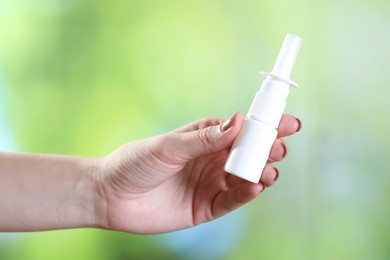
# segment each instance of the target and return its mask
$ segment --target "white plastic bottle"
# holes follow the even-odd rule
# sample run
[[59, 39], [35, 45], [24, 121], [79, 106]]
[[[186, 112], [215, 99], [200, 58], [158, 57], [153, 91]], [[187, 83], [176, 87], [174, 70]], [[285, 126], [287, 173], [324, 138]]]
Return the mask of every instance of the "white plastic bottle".
[[227, 172], [254, 183], [258, 183], [269, 156], [270, 151], [278, 133], [277, 129], [285, 108], [286, 102], [290, 87], [298, 87], [298, 85], [290, 80], [290, 75], [294, 66], [302, 42], [301, 38], [295, 35], [287, 34], [274, 67], [271, 73], [260, 72], [267, 78], [263, 81], [260, 89], [256, 94], [239, 134], [233, 145], [224, 168]]

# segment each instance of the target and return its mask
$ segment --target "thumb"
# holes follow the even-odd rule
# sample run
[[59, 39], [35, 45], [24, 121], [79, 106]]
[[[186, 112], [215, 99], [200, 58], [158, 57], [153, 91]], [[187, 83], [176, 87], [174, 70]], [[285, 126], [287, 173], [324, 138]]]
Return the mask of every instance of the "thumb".
[[219, 152], [230, 147], [238, 134], [244, 118], [237, 112], [234, 114], [221, 124], [211, 126], [197, 130], [183, 133], [172, 133], [172, 138], [170, 148], [171, 148], [170, 153], [176, 156], [176, 158], [180, 158], [186, 161], [202, 156], [214, 153]]

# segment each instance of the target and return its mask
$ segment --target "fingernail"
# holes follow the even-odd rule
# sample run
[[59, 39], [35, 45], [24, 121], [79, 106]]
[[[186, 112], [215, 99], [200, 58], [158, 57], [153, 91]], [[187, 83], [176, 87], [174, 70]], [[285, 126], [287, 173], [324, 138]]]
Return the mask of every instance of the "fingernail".
[[298, 123], [298, 127], [296, 131], [297, 132], [299, 132], [300, 131], [302, 127], [302, 123], [300, 119], [296, 118], [296, 119]]
[[285, 158], [287, 154], [288, 150], [286, 144], [282, 142], [281, 145], [282, 143], [283, 153], [282, 158]]
[[262, 188], [260, 192], [260, 193], [264, 191], [266, 187], [265, 184], [264, 185], [261, 181], [260, 183], [262, 184]]
[[226, 120], [221, 126], [221, 131], [224, 132], [226, 131], [233, 126], [234, 122], [235, 122], [236, 116], [238, 112], [236, 112]]
[[274, 169], [276, 174], [274, 178], [274, 182], [275, 181], [279, 178], [279, 172], [277, 168], [275, 166]]

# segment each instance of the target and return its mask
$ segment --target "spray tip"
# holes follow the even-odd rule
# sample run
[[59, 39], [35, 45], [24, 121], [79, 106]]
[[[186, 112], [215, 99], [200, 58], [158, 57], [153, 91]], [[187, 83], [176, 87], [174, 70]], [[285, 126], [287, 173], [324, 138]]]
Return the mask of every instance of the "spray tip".
[[301, 46], [302, 40], [301, 38], [295, 35], [291, 34], [286, 34], [284, 41], [278, 56], [277, 60], [271, 73], [270, 74], [274, 75], [279, 78], [285, 79], [290, 81], [290, 76], [294, 66]]
[[286, 34], [285, 38], [272, 72], [269, 73], [265, 72], [260, 72], [260, 74], [269, 78], [274, 78], [283, 81], [287, 83], [292, 87], [297, 88], [299, 86], [295, 82], [291, 81], [290, 76], [294, 66], [301, 46], [302, 40], [301, 38], [295, 35], [291, 34]]

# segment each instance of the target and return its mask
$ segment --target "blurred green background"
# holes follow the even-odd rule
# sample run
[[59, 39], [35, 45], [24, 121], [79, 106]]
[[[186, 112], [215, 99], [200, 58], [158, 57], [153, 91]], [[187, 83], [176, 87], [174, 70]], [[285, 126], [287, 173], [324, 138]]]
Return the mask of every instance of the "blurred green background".
[[195, 1], [121, 0], [0, 0], [0, 143], [2, 150], [98, 156], [107, 154], [126, 142], [166, 132], [190, 121], [203, 117], [228, 116], [238, 109], [245, 114], [262, 80], [258, 70], [270, 71], [286, 33], [294, 33], [305, 39], [292, 78], [302, 86], [291, 92], [286, 111], [300, 118], [304, 126], [300, 133], [287, 139], [291, 150], [286, 160], [277, 165], [282, 174], [277, 184], [251, 203], [217, 222], [186, 231], [166, 235], [144, 236], [89, 229], [43, 232], [23, 234], [0, 234], [0, 259], [309, 259], [390, 259], [390, 182], [388, 161], [390, 157], [390, 139], [387, 135], [390, 129], [390, 4], [388, 0], [354, 1], [266, 0], [262, 1], [202, 0]]

